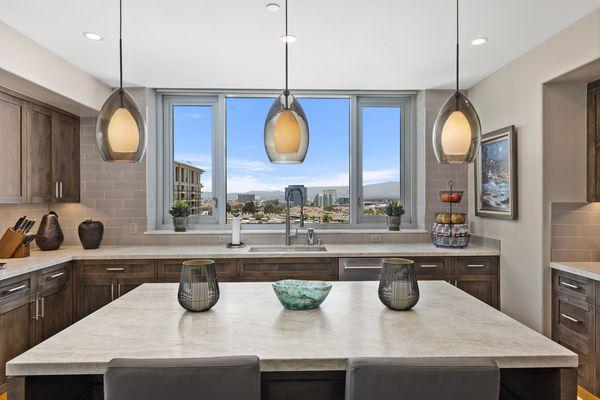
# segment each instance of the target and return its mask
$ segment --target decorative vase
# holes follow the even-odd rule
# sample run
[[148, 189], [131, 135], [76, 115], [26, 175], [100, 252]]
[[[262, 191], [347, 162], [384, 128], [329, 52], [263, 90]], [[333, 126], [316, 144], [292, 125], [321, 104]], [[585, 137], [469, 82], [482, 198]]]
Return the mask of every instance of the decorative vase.
[[384, 259], [380, 280], [379, 289], [379, 297], [382, 303], [391, 309], [401, 311], [410, 309], [419, 301], [419, 291], [414, 261], [400, 258], [391, 258], [389, 259]]
[[90, 220], [82, 221], [78, 227], [78, 234], [82, 245], [84, 249], [97, 249], [100, 245], [103, 237], [104, 227], [102, 223], [103, 222]]
[[399, 231], [400, 229], [401, 220], [401, 216], [392, 216], [388, 215], [387, 218], [388, 230], [393, 231]]
[[175, 232], [184, 232], [187, 230], [188, 222], [188, 217], [173, 217], [173, 224]]
[[187, 310], [195, 312], [207, 311], [211, 308], [218, 302], [220, 294], [216, 271], [213, 260], [193, 260], [183, 262], [178, 293], [178, 300], [181, 306]]
[[57, 250], [60, 247], [64, 240], [64, 236], [58, 220], [58, 216], [54, 211], [50, 211], [50, 213], [43, 216], [37, 232], [35, 241], [37, 246], [43, 251]]

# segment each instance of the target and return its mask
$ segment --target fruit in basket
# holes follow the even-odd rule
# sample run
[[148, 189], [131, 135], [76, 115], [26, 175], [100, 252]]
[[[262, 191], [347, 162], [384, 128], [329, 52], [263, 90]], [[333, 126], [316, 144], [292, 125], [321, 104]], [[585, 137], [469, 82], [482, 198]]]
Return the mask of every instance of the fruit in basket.
[[462, 193], [460, 192], [454, 192], [452, 195], [452, 201], [456, 203], [459, 203], [461, 201], [462, 197]]
[[463, 224], [465, 223], [466, 215], [467, 214], [461, 213], [453, 213], [451, 216], [450, 220], [452, 224]]
[[452, 202], [453, 200], [453, 195], [449, 193], [443, 193], [441, 196], [441, 200], [444, 202]]
[[451, 216], [447, 213], [437, 213], [436, 216], [436, 223], [443, 224], [449, 224], [451, 221]]

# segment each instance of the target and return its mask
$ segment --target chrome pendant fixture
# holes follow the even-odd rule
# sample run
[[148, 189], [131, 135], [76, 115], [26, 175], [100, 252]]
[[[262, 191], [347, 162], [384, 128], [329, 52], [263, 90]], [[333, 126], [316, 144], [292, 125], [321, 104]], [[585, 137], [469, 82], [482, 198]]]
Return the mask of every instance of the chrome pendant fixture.
[[285, 43], [285, 90], [275, 101], [272, 105], [267, 115], [264, 130], [264, 141], [265, 149], [269, 158], [272, 163], [283, 164], [298, 164], [304, 161], [308, 149], [309, 141], [309, 131], [307, 118], [301, 106], [298, 101], [288, 90], [288, 43], [290, 40], [288, 33], [288, 4], [285, 0], [285, 35], [283, 39]]
[[146, 146], [146, 137], [144, 121], [138, 107], [133, 99], [123, 90], [123, 68], [122, 45], [122, 0], [119, 0], [119, 48], [120, 70], [120, 87], [111, 94], [102, 107], [96, 123], [96, 138], [99, 151], [103, 159], [110, 162], [140, 162], [144, 155]]
[[473, 162], [480, 145], [481, 133], [481, 125], [478, 115], [469, 99], [459, 91], [459, 1], [456, 0], [456, 92], [448, 98], [440, 110], [435, 121], [433, 131], [433, 148], [438, 163], [445, 164], [465, 164]]

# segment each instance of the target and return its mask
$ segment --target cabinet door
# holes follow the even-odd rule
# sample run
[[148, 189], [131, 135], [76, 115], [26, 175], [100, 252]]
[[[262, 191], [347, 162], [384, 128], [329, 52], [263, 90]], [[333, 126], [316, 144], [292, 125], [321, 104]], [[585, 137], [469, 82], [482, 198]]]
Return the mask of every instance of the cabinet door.
[[71, 325], [72, 321], [72, 299], [70, 287], [70, 282], [65, 282], [61, 285], [44, 291], [38, 294], [39, 302], [39, 312], [40, 316], [37, 322], [36, 336], [38, 342], [43, 341]]
[[27, 203], [38, 203], [51, 201], [53, 197], [52, 170], [52, 112], [44, 108], [34, 105], [28, 104], [26, 113], [27, 163], [26, 173], [27, 199]]
[[493, 307], [499, 308], [498, 277], [494, 275], [457, 275], [453, 277], [455, 285], [460, 289], [484, 302]]
[[141, 285], [145, 283], [155, 283], [157, 279], [149, 278], [119, 278], [117, 282], [117, 298], [125, 294]]
[[24, 103], [16, 98], [0, 93], [0, 172], [0, 202], [7, 203], [24, 202], [24, 184], [23, 186], [24, 175], [23, 148]]
[[86, 278], [86, 279], [77, 279], [77, 318], [81, 319], [99, 309], [109, 303], [117, 297], [117, 283], [116, 279], [104, 278]]
[[78, 119], [53, 112], [52, 119], [52, 170], [54, 190], [54, 202], [80, 202], [80, 168], [79, 123]]
[[600, 80], [588, 84], [587, 99], [587, 202], [593, 202], [600, 201], [600, 155], [598, 151], [600, 144]]

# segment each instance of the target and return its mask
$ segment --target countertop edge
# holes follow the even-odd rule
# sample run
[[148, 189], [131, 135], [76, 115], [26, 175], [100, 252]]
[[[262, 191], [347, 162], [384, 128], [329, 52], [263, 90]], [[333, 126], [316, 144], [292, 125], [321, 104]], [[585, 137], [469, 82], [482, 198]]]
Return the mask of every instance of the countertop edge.
[[[550, 265], [551, 268], [565, 272], [571, 273], [576, 275], [588, 278], [596, 281], [600, 281], [600, 271], [596, 273], [585, 269], [580, 266], [575, 265], [571, 262], [551, 262]], [[577, 262], [577, 264], [585, 264], [585, 262]], [[598, 264], [590, 262], [589, 264]]]
[[[33, 272], [62, 263], [73, 261], [118, 260], [138, 259], [142, 260], [196, 258], [243, 259], [262, 258], [305, 258], [324, 257], [329, 258], [352, 257], [395, 257], [402, 256], [455, 257], [500, 256], [500, 251], [496, 249], [474, 245], [464, 249], [441, 249], [421, 243], [417, 244], [388, 244], [392, 246], [413, 245], [417, 248], [409, 248], [364, 250], [356, 247], [370, 245], [366, 244], [353, 245], [349, 244], [332, 244], [323, 246], [333, 248], [329, 252], [249, 252], [247, 247], [243, 249], [216, 249], [212, 247], [204, 249], [200, 246], [143, 246], [143, 250], [136, 246], [128, 252], [129, 247], [123, 246], [108, 246], [102, 247], [98, 250], [85, 250], [78, 248], [59, 250], [63, 254], [55, 254], [51, 251], [47, 252], [34, 251], [31, 256], [36, 258], [1, 260], [8, 263], [31, 263], [31, 265], [18, 266], [13, 269], [0, 269], [0, 281]], [[193, 251], [174, 254], [173, 248], [197, 249], [197, 252]], [[348, 249], [339, 249], [340, 246], [348, 246]], [[370, 246], [381, 246], [380, 244]]]
[[[33, 376], [56, 375], [103, 375], [108, 361], [104, 363], [69, 363], [61, 364], [51, 363], [19, 364], [9, 361], [6, 366], [6, 376]], [[260, 359], [261, 372], [285, 372], [308, 371], [345, 371], [347, 362], [346, 358], [336, 358], [332, 359]], [[577, 354], [572, 355], [555, 355], [528, 357], [524, 358], [519, 356], [501, 357], [466, 357], [469, 358], [494, 359], [500, 368], [578, 368]]]

